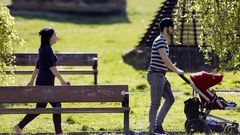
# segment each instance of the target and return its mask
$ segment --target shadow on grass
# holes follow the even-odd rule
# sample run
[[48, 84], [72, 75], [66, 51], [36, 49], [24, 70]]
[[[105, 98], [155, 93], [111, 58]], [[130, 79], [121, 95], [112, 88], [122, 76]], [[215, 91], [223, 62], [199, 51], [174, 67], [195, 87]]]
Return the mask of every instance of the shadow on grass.
[[127, 23], [131, 23], [128, 18], [127, 14], [83, 14], [69, 13], [51, 12], [32, 11], [22, 10], [10, 10], [12, 16], [13, 15], [15, 17], [21, 17], [27, 19], [41, 19], [50, 21], [66, 23], [83, 24], [96, 25], [94, 24], [103, 25], [108, 24]]

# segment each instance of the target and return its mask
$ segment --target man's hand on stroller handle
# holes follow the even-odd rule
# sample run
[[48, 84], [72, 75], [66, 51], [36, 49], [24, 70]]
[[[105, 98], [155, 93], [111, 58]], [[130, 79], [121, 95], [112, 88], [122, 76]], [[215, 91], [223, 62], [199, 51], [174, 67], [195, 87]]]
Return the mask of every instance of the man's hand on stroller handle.
[[184, 71], [182, 70], [177, 68], [177, 74], [180, 75], [184, 75]]

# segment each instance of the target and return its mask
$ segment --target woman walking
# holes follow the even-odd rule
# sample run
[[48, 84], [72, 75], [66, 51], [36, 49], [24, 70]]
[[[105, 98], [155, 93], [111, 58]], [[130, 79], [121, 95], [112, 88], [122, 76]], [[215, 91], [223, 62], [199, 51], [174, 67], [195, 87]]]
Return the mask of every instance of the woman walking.
[[[52, 49], [52, 46], [56, 43], [58, 38], [57, 37], [55, 32], [54, 29], [50, 28], [43, 28], [39, 33], [41, 40], [41, 42], [38, 55], [38, 59], [37, 61], [35, 70], [33, 71], [31, 79], [27, 85], [29, 86], [33, 86], [36, 77], [36, 82], [35, 84], [39, 86], [44, 86], [48, 85], [53, 86], [54, 84], [55, 77], [57, 77], [60, 81], [62, 86], [68, 86], [67, 82], [63, 79], [61, 75], [58, 71], [56, 67], [57, 58]], [[24, 127], [35, 118], [40, 114], [27, 114], [18, 124], [14, 126], [14, 129], [17, 134], [21, 134]], [[61, 120], [61, 114], [53, 114], [53, 119], [55, 130], [55, 134], [58, 135], [63, 135], [62, 133]], [[35, 108], [45, 108], [47, 105], [47, 103], [37, 103]], [[52, 107], [61, 107], [61, 103], [60, 102], [56, 102], [54, 103], [50, 103]]]

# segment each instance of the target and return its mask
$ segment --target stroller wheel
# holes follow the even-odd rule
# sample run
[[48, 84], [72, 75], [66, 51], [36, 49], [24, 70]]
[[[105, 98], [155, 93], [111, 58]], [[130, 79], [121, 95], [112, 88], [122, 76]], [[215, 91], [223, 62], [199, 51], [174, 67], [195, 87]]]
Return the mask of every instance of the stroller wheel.
[[229, 125], [225, 127], [224, 132], [225, 134], [230, 135], [238, 135], [239, 131], [238, 132], [238, 127], [231, 125]]
[[188, 121], [185, 122], [185, 129], [188, 134], [201, 133], [210, 134], [211, 132], [211, 131], [206, 122], [202, 119], [196, 118], [198, 119], [195, 119]]

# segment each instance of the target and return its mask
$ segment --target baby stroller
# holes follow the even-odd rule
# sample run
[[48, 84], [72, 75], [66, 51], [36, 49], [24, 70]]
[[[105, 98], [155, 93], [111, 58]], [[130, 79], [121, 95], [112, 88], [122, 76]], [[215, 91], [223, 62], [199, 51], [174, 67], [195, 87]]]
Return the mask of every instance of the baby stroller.
[[[210, 114], [211, 110], [217, 109], [226, 110], [232, 109], [236, 109], [237, 104], [234, 102], [228, 102], [221, 97], [217, 96], [215, 92], [208, 89], [211, 87], [221, 82], [224, 75], [220, 74], [211, 74], [204, 71], [203, 71], [201, 72], [194, 73], [190, 75], [192, 82], [189, 81], [185, 76], [181, 75], [180, 76], [181, 78], [193, 88], [193, 98], [191, 98], [185, 101], [184, 113], [186, 114], [187, 119], [185, 123], [185, 129], [188, 134], [201, 133], [210, 134], [213, 132], [218, 133], [222, 133], [228, 135], [238, 135], [239, 133], [238, 129], [239, 125], [237, 122], [214, 116]], [[199, 95], [199, 98], [197, 98], [196, 93], [200, 94]]]

